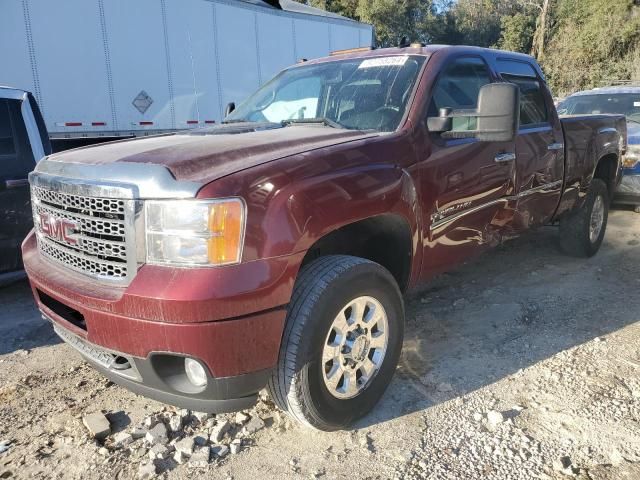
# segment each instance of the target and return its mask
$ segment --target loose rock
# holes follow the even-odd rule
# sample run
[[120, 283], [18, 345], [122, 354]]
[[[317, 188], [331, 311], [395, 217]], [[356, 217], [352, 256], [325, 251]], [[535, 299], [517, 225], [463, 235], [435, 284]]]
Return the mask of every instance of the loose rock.
[[147, 433], [147, 429], [141, 428], [133, 428], [130, 433], [134, 440], [136, 440], [145, 437], [146, 433]]
[[215, 445], [211, 447], [212, 454], [213, 453], [216, 457], [221, 458], [225, 457], [229, 452], [229, 448], [225, 445]]
[[149, 450], [148, 455], [152, 460], [157, 459], [164, 459], [168, 458], [171, 452], [168, 447], [162, 444], [156, 444]]
[[187, 456], [191, 456], [194, 451], [194, 437], [188, 437], [176, 442], [175, 447], [176, 451], [181, 452]]
[[504, 421], [504, 417], [502, 413], [495, 410], [490, 410], [487, 414], [487, 421], [491, 426], [495, 426], [503, 422]]
[[180, 451], [176, 451], [173, 457], [174, 461], [179, 464], [181, 464], [185, 463], [188, 459], [188, 458], [184, 453]]
[[176, 415], [170, 417], [168, 423], [168, 429], [172, 432], [179, 432], [181, 429], [183, 425], [183, 420], [180, 416]]
[[210, 461], [210, 447], [203, 447], [194, 451], [194, 452], [189, 461], [189, 466], [193, 468], [206, 468]]
[[240, 439], [235, 439], [231, 442], [230, 446], [230, 450], [231, 454], [239, 454], [242, 449], [242, 440]]
[[235, 423], [239, 425], [242, 425], [249, 421], [250, 417], [250, 416], [242, 412], [237, 412], [235, 418]]
[[145, 438], [146, 441], [151, 444], [163, 443], [167, 443], [168, 439], [166, 426], [162, 423], [158, 423], [146, 433]]
[[138, 479], [145, 480], [153, 478], [156, 476], [156, 466], [152, 463], [146, 463], [140, 464], [138, 471]]
[[124, 432], [120, 432], [115, 434], [113, 438], [113, 446], [117, 448], [121, 448], [130, 444], [134, 441], [133, 437], [130, 433]]
[[192, 415], [194, 417], [198, 420], [199, 423], [203, 423], [207, 420], [212, 417], [212, 414], [208, 413], [200, 412], [193, 412]]
[[215, 424], [210, 434], [210, 441], [213, 443], [217, 443], [221, 442], [224, 436], [231, 426], [230, 422], [227, 420], [223, 420]]
[[98, 440], [103, 440], [111, 433], [110, 424], [109, 420], [101, 413], [97, 412], [84, 416], [82, 419], [82, 421], [92, 437]]
[[567, 456], [563, 456], [553, 461], [552, 466], [554, 470], [561, 473], [565, 475], [573, 475], [573, 469], [571, 459]]
[[254, 434], [265, 427], [265, 422], [257, 415], [252, 417], [250, 421], [244, 426], [243, 431], [245, 434], [250, 435]]

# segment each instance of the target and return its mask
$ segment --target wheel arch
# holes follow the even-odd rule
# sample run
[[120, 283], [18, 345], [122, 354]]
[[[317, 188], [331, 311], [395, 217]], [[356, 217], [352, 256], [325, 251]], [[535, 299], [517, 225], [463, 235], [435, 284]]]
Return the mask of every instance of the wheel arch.
[[368, 259], [381, 265], [393, 275], [401, 291], [406, 291], [410, 281], [414, 253], [411, 227], [408, 221], [401, 214], [387, 213], [366, 218], [346, 224], [327, 233], [315, 241], [307, 251], [302, 261], [301, 268], [310, 262], [322, 256], [343, 254]]
[[619, 174], [619, 158], [617, 154], [613, 153], [607, 153], [600, 158], [596, 163], [592, 178], [597, 178], [603, 180], [608, 188], [609, 200], [613, 198]]

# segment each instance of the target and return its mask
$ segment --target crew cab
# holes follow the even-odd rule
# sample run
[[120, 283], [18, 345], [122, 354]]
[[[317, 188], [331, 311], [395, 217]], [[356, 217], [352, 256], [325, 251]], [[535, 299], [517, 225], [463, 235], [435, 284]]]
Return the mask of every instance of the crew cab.
[[266, 386], [275, 403], [300, 422], [322, 430], [342, 429], [374, 408], [396, 369], [402, 345], [404, 317], [403, 293], [502, 241], [550, 223], [559, 223], [560, 246], [570, 254], [587, 257], [597, 253], [605, 232], [609, 202], [620, 177], [620, 160], [626, 148], [625, 117], [601, 115], [559, 118], [541, 69], [530, 56], [482, 48], [414, 45], [406, 48], [353, 50], [286, 68], [228, 115], [224, 124], [190, 132], [123, 141], [54, 154], [40, 162], [30, 177], [35, 228], [22, 244], [24, 261], [37, 304], [57, 333], [114, 382], [151, 398], [198, 411], [219, 412], [245, 409]]
[[34, 97], [28, 92], [18, 89], [0, 86], [0, 286], [21, 276], [23, 276], [20, 244], [33, 226], [29, 191], [28, 174], [35, 168], [36, 162], [46, 155], [52, 153], [45, 125]]

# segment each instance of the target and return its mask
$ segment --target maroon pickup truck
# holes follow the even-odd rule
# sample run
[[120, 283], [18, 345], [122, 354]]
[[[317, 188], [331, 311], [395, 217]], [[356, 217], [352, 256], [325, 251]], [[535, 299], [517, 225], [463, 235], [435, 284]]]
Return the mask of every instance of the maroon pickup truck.
[[41, 161], [30, 177], [35, 228], [23, 243], [23, 258], [38, 306], [58, 334], [114, 382], [154, 399], [198, 411], [219, 412], [248, 408], [265, 386], [276, 404], [301, 422], [323, 430], [343, 428], [372, 409], [388, 385], [397, 366], [403, 339], [403, 293], [490, 247], [538, 226], [559, 222], [560, 244], [567, 253], [585, 257], [595, 254], [604, 236], [610, 199], [619, 179], [626, 134], [625, 117], [600, 115], [559, 118], [539, 65], [529, 56], [480, 48], [413, 45], [409, 48], [353, 51], [299, 64], [283, 71], [229, 114], [223, 124], [191, 132], [124, 141], [55, 154]]

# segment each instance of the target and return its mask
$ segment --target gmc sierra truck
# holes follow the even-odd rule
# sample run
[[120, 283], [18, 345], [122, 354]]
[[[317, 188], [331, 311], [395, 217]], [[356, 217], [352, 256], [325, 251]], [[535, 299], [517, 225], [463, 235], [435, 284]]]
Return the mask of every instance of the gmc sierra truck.
[[265, 386], [276, 404], [300, 422], [322, 430], [343, 429], [375, 407], [395, 371], [403, 342], [403, 293], [504, 240], [543, 225], [559, 223], [560, 245], [568, 254], [586, 257], [596, 254], [603, 240], [611, 196], [617, 185], [627, 140], [624, 116], [591, 115], [559, 118], [541, 69], [530, 56], [480, 48], [412, 45], [406, 48], [352, 50], [287, 68], [226, 116], [224, 124], [190, 132], [123, 141], [54, 154], [41, 161], [30, 178], [35, 227], [23, 243], [23, 259], [38, 306], [60, 336], [113, 381], [143, 395], [195, 411], [224, 412], [249, 407]]

